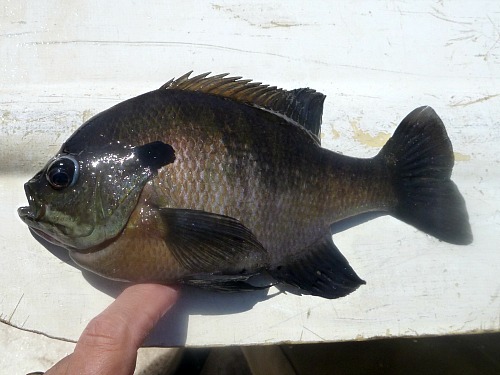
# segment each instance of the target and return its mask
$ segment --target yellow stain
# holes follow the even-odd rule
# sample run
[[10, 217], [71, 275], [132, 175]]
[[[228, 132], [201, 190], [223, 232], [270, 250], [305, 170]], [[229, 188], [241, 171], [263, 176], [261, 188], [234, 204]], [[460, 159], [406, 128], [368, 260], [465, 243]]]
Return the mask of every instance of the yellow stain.
[[82, 122], [86, 122], [88, 120], [92, 117], [94, 113], [89, 109], [87, 109], [82, 112]]
[[0, 118], [1, 123], [7, 123], [12, 120], [12, 116], [10, 111], [7, 110], [3, 112], [1, 117]]
[[328, 135], [326, 134], [329, 134], [330, 138], [333, 139], [338, 139], [340, 136], [340, 132], [332, 128], [331, 129], [328, 133], [321, 132], [320, 134], [320, 138], [321, 140], [325, 139]]
[[454, 152], [454, 157], [455, 161], [467, 161], [471, 160], [471, 156], [469, 155], [457, 152]]
[[354, 132], [354, 139], [366, 146], [371, 147], [380, 148], [385, 145], [385, 144], [391, 135], [388, 133], [380, 132], [373, 136], [369, 133], [362, 130], [359, 126], [359, 122], [360, 118], [356, 118], [349, 121], [352, 128]]
[[[349, 120], [351, 126], [354, 132], [354, 139], [366, 146], [371, 147], [379, 148], [383, 147], [388, 140], [391, 136], [391, 134], [383, 132], [379, 132], [374, 136], [369, 133], [362, 130], [359, 125], [360, 118], [355, 118]], [[472, 156], [458, 152], [454, 152], [454, 157], [455, 161], [470, 161]], [[334, 138], [338, 138], [339, 133], [334, 130]]]

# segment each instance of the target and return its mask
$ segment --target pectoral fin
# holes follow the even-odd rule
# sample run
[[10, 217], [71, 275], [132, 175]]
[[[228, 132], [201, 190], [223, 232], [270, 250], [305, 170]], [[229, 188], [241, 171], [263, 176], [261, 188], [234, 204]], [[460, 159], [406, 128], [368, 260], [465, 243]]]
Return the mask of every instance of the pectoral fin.
[[296, 287], [310, 294], [330, 299], [342, 297], [352, 292], [365, 282], [359, 278], [347, 261], [334, 244], [329, 233], [327, 236], [305, 249], [296, 257], [285, 264], [279, 266], [271, 271], [272, 276], [281, 281]]
[[164, 240], [169, 249], [180, 264], [194, 273], [241, 274], [248, 274], [252, 270], [262, 268], [266, 258], [266, 252], [252, 232], [236, 219], [230, 217], [197, 210], [162, 208], [158, 210], [166, 228], [167, 233]]

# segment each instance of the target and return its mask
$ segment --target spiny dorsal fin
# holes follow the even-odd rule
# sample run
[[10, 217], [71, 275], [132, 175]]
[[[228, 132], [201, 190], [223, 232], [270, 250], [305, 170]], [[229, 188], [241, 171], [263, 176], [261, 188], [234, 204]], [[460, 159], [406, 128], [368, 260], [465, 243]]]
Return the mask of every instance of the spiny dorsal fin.
[[286, 117], [303, 126], [319, 139], [323, 106], [325, 95], [309, 88], [304, 88], [292, 90], [286, 90], [256, 82], [240, 77], [228, 77], [228, 73], [207, 77], [211, 73], [206, 73], [190, 78], [191, 71], [176, 79], [172, 79], [163, 85], [159, 89], [172, 89], [201, 92], [225, 97], [237, 101], [263, 108]]

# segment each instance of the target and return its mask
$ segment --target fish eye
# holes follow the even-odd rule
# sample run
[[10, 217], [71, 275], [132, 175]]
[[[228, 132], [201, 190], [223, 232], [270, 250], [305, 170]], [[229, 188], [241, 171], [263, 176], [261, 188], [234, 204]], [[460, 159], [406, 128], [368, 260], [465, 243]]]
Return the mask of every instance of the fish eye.
[[55, 160], [48, 166], [46, 174], [46, 178], [49, 183], [54, 189], [59, 190], [72, 186], [76, 183], [79, 173], [79, 165], [77, 161], [71, 156], [62, 156]]

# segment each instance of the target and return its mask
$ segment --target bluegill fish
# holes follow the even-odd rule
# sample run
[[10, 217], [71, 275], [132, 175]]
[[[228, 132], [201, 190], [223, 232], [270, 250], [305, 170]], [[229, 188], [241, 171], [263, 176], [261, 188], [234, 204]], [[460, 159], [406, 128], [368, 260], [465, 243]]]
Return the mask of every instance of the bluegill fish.
[[19, 217], [37, 234], [69, 250], [70, 258], [83, 267], [107, 278], [139, 282], [180, 283], [221, 290], [253, 289], [252, 279], [259, 275], [270, 275], [275, 281], [298, 287], [298, 292], [332, 299], [347, 295], [363, 283], [334, 244], [330, 230], [331, 224], [352, 216], [371, 211], [385, 212], [441, 240], [456, 244], [470, 244], [472, 235], [464, 200], [450, 177], [454, 161], [452, 146], [442, 121], [430, 107], [417, 108], [403, 120], [387, 143], [375, 157], [368, 159], [348, 157], [320, 147], [320, 129], [324, 95], [311, 89], [284, 90], [226, 75], [190, 77], [189, 73], [156, 90], [122, 102], [88, 120], [63, 144], [59, 152], [24, 186], [30, 206], [18, 208]]

